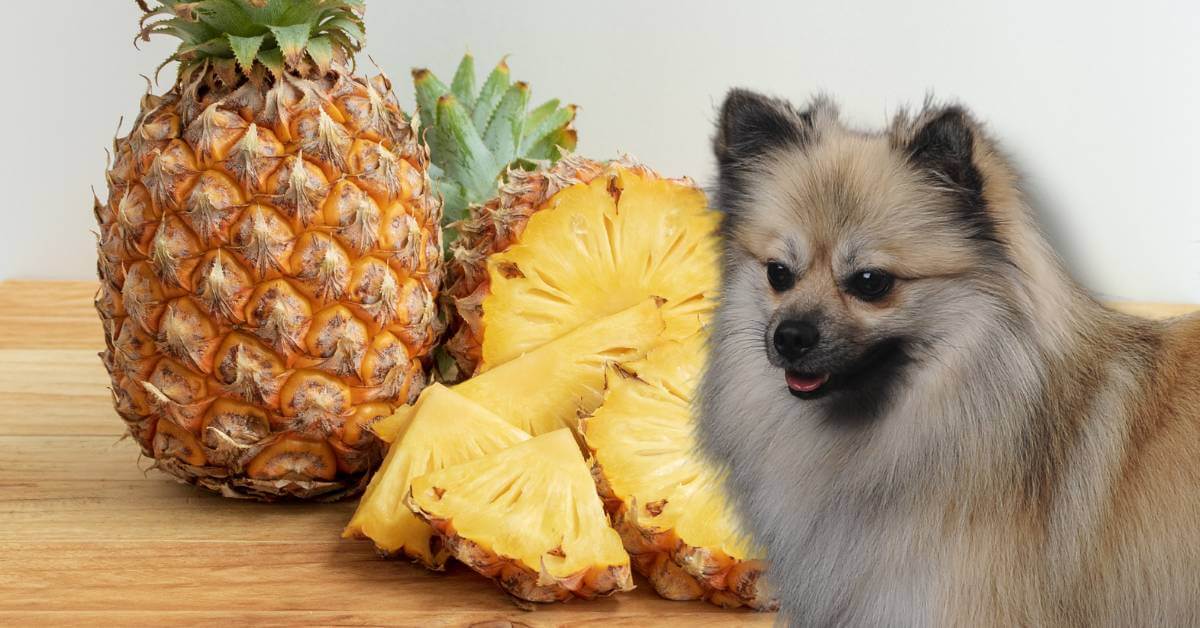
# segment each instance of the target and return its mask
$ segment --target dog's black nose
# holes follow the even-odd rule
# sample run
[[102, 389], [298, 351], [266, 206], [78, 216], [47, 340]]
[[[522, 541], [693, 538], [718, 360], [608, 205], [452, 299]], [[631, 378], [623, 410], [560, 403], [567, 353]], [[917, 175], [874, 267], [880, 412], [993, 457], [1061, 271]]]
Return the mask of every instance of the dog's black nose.
[[797, 359], [814, 347], [819, 339], [819, 333], [816, 327], [810, 323], [798, 320], [785, 320], [778, 325], [774, 334], [773, 343], [780, 356], [786, 359]]

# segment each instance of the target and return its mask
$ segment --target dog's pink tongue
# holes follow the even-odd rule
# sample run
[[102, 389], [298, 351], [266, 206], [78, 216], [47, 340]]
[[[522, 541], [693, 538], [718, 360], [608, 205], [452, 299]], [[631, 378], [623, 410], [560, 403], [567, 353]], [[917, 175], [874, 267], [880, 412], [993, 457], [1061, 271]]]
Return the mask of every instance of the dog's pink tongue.
[[829, 378], [828, 374], [813, 376], [808, 376], [789, 371], [785, 375], [787, 383], [790, 389], [801, 392], [812, 392], [818, 389], [826, 383]]

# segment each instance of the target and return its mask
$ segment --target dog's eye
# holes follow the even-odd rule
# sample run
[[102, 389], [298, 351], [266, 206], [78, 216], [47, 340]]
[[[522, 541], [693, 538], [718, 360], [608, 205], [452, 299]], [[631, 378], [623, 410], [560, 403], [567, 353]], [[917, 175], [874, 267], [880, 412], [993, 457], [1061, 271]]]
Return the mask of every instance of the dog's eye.
[[795, 282], [795, 276], [789, 268], [778, 262], [774, 261], [770, 261], [766, 264], [768, 280], [773, 290], [777, 292], [782, 292], [791, 288]]
[[848, 284], [849, 290], [858, 298], [865, 301], [873, 301], [886, 295], [892, 288], [894, 284], [894, 278], [885, 272], [877, 270], [863, 270], [855, 273], [850, 277]]

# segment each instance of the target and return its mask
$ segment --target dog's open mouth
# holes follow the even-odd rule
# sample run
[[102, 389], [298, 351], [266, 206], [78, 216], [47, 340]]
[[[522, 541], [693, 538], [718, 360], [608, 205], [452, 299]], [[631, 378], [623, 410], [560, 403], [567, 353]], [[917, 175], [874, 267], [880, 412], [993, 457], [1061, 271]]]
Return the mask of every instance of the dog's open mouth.
[[830, 373], [816, 374], [805, 373], [789, 370], [785, 372], [785, 378], [789, 389], [793, 394], [802, 398], [812, 398], [821, 393], [822, 389], [828, 382], [830, 378]]
[[901, 368], [910, 361], [901, 339], [892, 339], [878, 344], [846, 368], [833, 372], [814, 373], [790, 369], [785, 370], [785, 380], [790, 393], [794, 396], [804, 400], [818, 399], [836, 390], [849, 389], [862, 391], [874, 384], [878, 385], [887, 383], [898, 374]]

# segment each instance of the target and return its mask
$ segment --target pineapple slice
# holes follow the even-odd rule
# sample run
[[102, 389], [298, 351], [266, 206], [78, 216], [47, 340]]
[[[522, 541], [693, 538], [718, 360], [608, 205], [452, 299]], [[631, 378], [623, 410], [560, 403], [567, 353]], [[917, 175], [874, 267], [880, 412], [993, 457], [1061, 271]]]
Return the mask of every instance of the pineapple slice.
[[[453, 386], [455, 392], [487, 408], [521, 430], [535, 436], [565, 427], [576, 427], [578, 416], [592, 412], [602, 402], [606, 367], [613, 363], [641, 358], [660, 336], [664, 325], [661, 313], [662, 300], [649, 298], [616, 314], [598, 319], [566, 335], [485, 373]], [[420, 408], [408, 406], [373, 424], [371, 429], [385, 442], [391, 442]]]
[[478, 572], [493, 579], [516, 598], [537, 602], [561, 601], [573, 596], [587, 598], [633, 589], [629, 561], [619, 535], [610, 526], [589, 471], [570, 430], [560, 429], [515, 445], [503, 451], [424, 475], [413, 481], [408, 505], [442, 535], [454, 556]]
[[718, 279], [717, 212], [708, 209], [704, 194], [688, 180], [669, 180], [630, 160], [603, 164], [570, 154], [545, 172], [512, 172], [498, 199], [476, 208], [463, 227], [448, 269], [447, 293], [454, 301], [453, 335], [447, 346], [466, 375], [497, 366], [601, 316], [611, 314], [652, 296], [664, 298], [665, 339], [680, 339], [697, 331], [711, 314]]
[[514, 427], [487, 409], [440, 384], [432, 384], [423, 391], [415, 405], [405, 409], [404, 421], [395, 421], [399, 428], [390, 433], [393, 439], [399, 436], [399, 442], [394, 442], [381, 468], [375, 473], [356, 511], [343, 533], [344, 538], [370, 538], [382, 553], [406, 555], [431, 569], [441, 570], [450, 554], [431, 527], [416, 517], [404, 502], [413, 479], [426, 473], [471, 460], [500, 450], [529, 438], [528, 434]]
[[634, 568], [647, 577], [661, 596], [671, 599], [704, 599], [724, 607], [748, 606], [762, 611], [777, 608], [762, 576], [766, 565], [761, 552], [744, 540], [727, 505], [720, 478], [710, 466], [695, 455], [694, 422], [689, 408], [703, 361], [703, 335], [698, 333], [681, 341], [663, 344], [637, 363], [610, 368], [604, 401], [594, 414], [582, 421], [582, 431], [595, 460], [594, 474], [600, 492], [631, 557]]
[[515, 359], [455, 386], [459, 393], [489, 408], [521, 429], [535, 436], [567, 426], [576, 427], [580, 413], [588, 414], [601, 404], [603, 396], [606, 364], [642, 357], [661, 335], [664, 327], [661, 299], [649, 298], [618, 313], [592, 321], [558, 339], [541, 346]]
[[403, 434], [419, 411], [423, 402], [428, 396], [420, 395], [412, 404], [402, 406], [389, 415], [378, 419], [371, 423], [368, 429], [382, 442], [390, 445], [395, 443]]
[[662, 511], [666, 520], [674, 521], [674, 536], [677, 540], [672, 553], [673, 561], [701, 585], [701, 596], [720, 606], [733, 607], [745, 605], [758, 610], [775, 610], [778, 604], [763, 578], [766, 567], [764, 558], [752, 558], [763, 554], [748, 542], [727, 502], [721, 477], [707, 469], [693, 481], [678, 487], [667, 499]]

